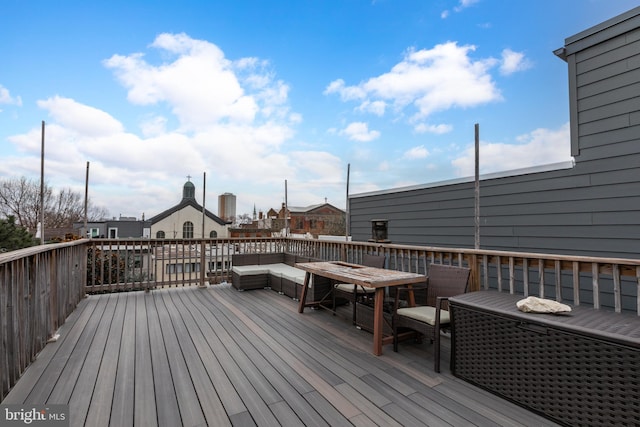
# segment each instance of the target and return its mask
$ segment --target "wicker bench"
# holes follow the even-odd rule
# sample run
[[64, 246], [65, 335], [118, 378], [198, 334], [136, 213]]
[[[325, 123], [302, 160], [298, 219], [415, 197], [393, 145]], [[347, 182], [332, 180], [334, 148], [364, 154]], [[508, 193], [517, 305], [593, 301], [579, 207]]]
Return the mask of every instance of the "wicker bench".
[[[313, 258], [281, 252], [281, 253], [247, 254], [234, 254], [232, 258], [232, 285], [239, 291], [268, 288], [298, 300], [301, 294], [306, 272], [293, 266], [297, 263], [317, 261]], [[310, 288], [310, 297], [317, 301], [327, 295], [331, 289], [331, 284], [328, 278], [315, 278]]]
[[450, 298], [450, 310], [452, 318], [452, 338], [451, 367], [454, 375], [468, 381], [563, 424], [584, 426], [593, 425], [640, 425], [640, 317], [632, 314], [622, 314], [579, 306], [573, 308], [571, 313], [560, 315], [523, 313], [517, 309], [516, 303], [522, 296], [494, 291], [480, 291]]

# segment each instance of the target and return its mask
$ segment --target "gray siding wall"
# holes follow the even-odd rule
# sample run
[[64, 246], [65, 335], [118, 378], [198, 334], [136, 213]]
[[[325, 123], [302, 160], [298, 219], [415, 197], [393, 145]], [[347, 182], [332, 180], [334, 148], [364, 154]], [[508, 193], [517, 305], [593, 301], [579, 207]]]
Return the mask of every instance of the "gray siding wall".
[[[633, 258], [640, 258], [640, 7], [566, 40], [565, 50], [569, 73], [569, 93], [571, 108], [572, 151], [576, 163], [574, 168], [481, 180], [480, 186], [481, 248], [490, 249]], [[394, 190], [351, 196], [349, 200], [350, 226], [353, 239], [366, 241], [371, 238], [371, 219], [389, 219], [388, 237], [392, 243], [452, 247], [474, 247], [474, 185], [472, 181], [453, 184]]]

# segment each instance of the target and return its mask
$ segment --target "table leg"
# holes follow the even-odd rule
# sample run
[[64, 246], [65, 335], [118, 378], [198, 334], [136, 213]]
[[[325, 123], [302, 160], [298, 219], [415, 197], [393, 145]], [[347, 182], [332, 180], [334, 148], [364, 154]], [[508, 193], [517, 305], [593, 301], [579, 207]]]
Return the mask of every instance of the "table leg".
[[374, 324], [373, 351], [374, 355], [378, 356], [382, 354], [383, 325], [383, 316], [384, 294], [384, 287], [376, 288], [375, 294], [374, 311]]
[[298, 311], [299, 313], [303, 313], [306, 302], [307, 293], [308, 289], [308, 285], [310, 280], [311, 273], [307, 272], [306, 272], [303, 286], [302, 293], [300, 298]]

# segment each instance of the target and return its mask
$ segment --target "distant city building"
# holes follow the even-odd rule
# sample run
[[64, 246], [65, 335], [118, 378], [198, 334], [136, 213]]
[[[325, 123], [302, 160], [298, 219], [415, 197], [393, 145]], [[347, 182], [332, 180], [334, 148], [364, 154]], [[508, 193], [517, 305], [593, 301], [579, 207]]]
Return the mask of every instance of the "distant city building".
[[257, 219], [248, 224], [244, 224], [237, 228], [230, 229], [230, 237], [262, 237], [287, 235], [292, 236], [309, 236], [315, 238], [328, 235], [339, 236], [344, 236], [346, 224], [346, 212], [328, 203], [319, 204], [306, 207], [290, 207], [286, 210], [284, 202], [279, 212], [270, 208], [265, 216], [262, 211], [258, 213]]
[[218, 196], [218, 216], [222, 219], [226, 221], [233, 221], [236, 216], [236, 195], [227, 192]]
[[[145, 221], [143, 216], [143, 220], [138, 220], [134, 217], [130, 217], [120, 216], [119, 218], [115, 217], [99, 221], [91, 221], [87, 222], [86, 235], [87, 238], [110, 238], [114, 239], [137, 238], [150, 238], [150, 221]], [[84, 222], [75, 222], [73, 226], [74, 231], [74, 235], [82, 236], [84, 227]]]

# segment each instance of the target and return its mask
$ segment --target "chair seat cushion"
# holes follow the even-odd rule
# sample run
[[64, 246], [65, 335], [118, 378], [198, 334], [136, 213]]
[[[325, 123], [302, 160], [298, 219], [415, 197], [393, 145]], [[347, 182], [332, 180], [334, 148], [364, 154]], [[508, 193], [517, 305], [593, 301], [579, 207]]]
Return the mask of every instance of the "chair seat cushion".
[[[400, 308], [396, 311], [398, 315], [407, 317], [426, 323], [430, 325], [435, 325], [436, 315], [436, 308], [431, 306], [419, 306], [417, 307]], [[445, 310], [440, 310], [440, 324], [446, 324], [450, 322], [449, 312]]]
[[[354, 293], [354, 284], [337, 284], [336, 286], [335, 284], [335, 289], [339, 290], [343, 292], [352, 293]], [[375, 288], [368, 287], [362, 286], [356, 286], [356, 292], [359, 294], [368, 294], [375, 293]]]

